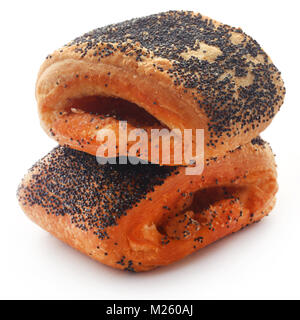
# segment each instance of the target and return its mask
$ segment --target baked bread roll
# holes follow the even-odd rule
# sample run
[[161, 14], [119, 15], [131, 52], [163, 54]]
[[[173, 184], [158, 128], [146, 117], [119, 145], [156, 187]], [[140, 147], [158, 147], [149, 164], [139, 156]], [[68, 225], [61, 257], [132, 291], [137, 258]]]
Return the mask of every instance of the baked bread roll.
[[186, 175], [184, 166], [134, 165], [99, 165], [94, 156], [65, 147], [57, 147], [40, 161], [36, 163], [22, 181], [18, 191], [19, 202], [27, 216], [41, 227], [68, 244], [95, 259], [112, 267], [132, 271], [144, 271], [172, 263], [225, 236], [261, 219], [270, 212], [274, 204], [277, 187], [274, 157], [268, 144], [257, 137], [247, 144], [217, 157], [207, 159], [205, 169], [202, 175]]
[[[118, 137], [118, 120], [128, 121], [128, 130], [143, 128], [149, 133], [152, 128], [185, 129], [204, 129], [204, 150], [206, 157], [215, 157], [249, 142], [267, 127], [281, 106], [285, 92], [280, 73], [258, 43], [240, 29], [228, 26], [197, 13], [181, 11], [169, 11], [96, 29], [77, 38], [48, 56], [40, 69], [36, 85], [36, 96], [41, 123], [46, 132], [61, 144], [95, 155], [98, 147], [102, 142], [96, 139], [98, 129], [108, 128], [114, 130]], [[120, 156], [128, 155], [122, 150], [116, 150]], [[182, 157], [188, 165], [190, 159]], [[195, 145], [195, 136], [191, 144]]]
[[[145, 271], [177, 261], [219, 239], [263, 218], [274, 206], [277, 189], [276, 166], [271, 148], [258, 136], [270, 123], [282, 104], [285, 92], [280, 73], [258, 43], [239, 29], [228, 26], [193, 12], [171, 11], [96, 29], [77, 38], [48, 56], [39, 71], [36, 87], [38, 110], [42, 126], [60, 145], [33, 166], [21, 183], [18, 190], [19, 203], [29, 218], [53, 235], [96, 260], [115, 268], [133, 271]], [[153, 163], [151, 148], [161, 148], [151, 140], [153, 129], [175, 129], [184, 134], [186, 129], [192, 129], [193, 135], [189, 145], [181, 149], [183, 161], [180, 166], [175, 162], [176, 144], [171, 144], [170, 164], [165, 165], [160, 156], [156, 164], [98, 164], [96, 156], [99, 147], [109, 143], [96, 137], [100, 129], [111, 129], [116, 135], [116, 155], [120, 157], [132, 156], [127, 152], [137, 141], [128, 141], [127, 148], [122, 148], [118, 140], [136, 128], [147, 132], [148, 153], [133, 155]], [[200, 156], [206, 159], [202, 175], [188, 175], [185, 170], [193, 168], [194, 154], [186, 159], [185, 148], [197, 148], [197, 129], [204, 130], [204, 149]], [[126, 133], [120, 131], [120, 121], [126, 121]]]

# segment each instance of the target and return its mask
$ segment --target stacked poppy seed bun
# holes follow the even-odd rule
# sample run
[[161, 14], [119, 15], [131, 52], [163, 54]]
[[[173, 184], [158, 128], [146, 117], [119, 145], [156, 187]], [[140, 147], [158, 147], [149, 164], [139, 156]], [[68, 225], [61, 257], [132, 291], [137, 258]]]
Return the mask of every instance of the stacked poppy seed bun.
[[[225, 25], [193, 12], [171, 11], [100, 28], [84, 34], [48, 56], [41, 68], [37, 79], [36, 96], [42, 125], [46, 132], [61, 144], [66, 144], [73, 148], [94, 154], [100, 142], [95, 139], [97, 128], [113, 128], [120, 112], [122, 120], [127, 117], [122, 114], [122, 109], [126, 109], [129, 124], [134, 128], [140, 126], [148, 128], [142, 120], [149, 115], [154, 118], [149, 127], [158, 125], [169, 128], [192, 129], [200, 128], [205, 130], [205, 153], [207, 157], [218, 155], [248, 142], [260, 134], [270, 123], [282, 104], [285, 91], [280, 73], [258, 43], [239, 29]], [[94, 117], [87, 114], [90, 110], [99, 113], [104, 119], [97, 118], [90, 122]], [[136, 118], [136, 108], [145, 113]], [[86, 111], [82, 113], [73, 113], [74, 109]], [[85, 126], [80, 126], [77, 122], [84, 122]], [[115, 105], [117, 110], [108, 111]]]
[[[39, 71], [36, 87], [36, 96], [41, 124], [45, 131], [60, 144], [31, 169], [20, 185], [18, 195], [23, 211], [38, 225], [77, 249], [112, 267], [134, 271], [143, 271], [171, 263], [225, 236], [261, 219], [273, 209], [277, 187], [274, 157], [269, 145], [258, 136], [271, 122], [283, 103], [285, 90], [280, 73], [258, 43], [240, 29], [228, 26], [194, 12], [180, 11], [169, 11], [96, 29], [77, 38], [47, 56]], [[127, 130], [142, 128], [148, 133], [150, 146], [151, 129], [194, 129], [204, 129], [204, 172], [197, 176], [186, 176], [185, 169], [191, 159], [185, 159], [182, 167], [171, 161], [170, 166], [162, 166], [162, 162], [146, 165], [98, 165], [95, 156], [103, 142], [96, 138], [99, 129], [111, 129], [119, 136], [119, 121], [127, 121]], [[116, 156], [127, 156], [126, 150], [119, 148], [117, 139]], [[196, 138], [193, 134], [192, 147], [196, 147]], [[151, 160], [148, 153], [142, 160]]]

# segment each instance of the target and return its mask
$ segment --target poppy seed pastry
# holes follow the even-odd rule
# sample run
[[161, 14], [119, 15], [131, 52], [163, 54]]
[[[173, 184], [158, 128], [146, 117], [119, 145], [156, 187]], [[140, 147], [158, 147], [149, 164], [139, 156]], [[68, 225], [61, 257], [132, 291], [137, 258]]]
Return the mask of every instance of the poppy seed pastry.
[[[139, 272], [170, 264], [226, 236], [262, 219], [273, 209], [278, 186], [275, 160], [271, 148], [259, 135], [270, 123], [282, 105], [285, 91], [280, 73], [258, 43], [240, 29], [228, 26], [197, 13], [184, 11], [169, 11], [96, 29], [73, 40], [47, 57], [40, 69], [36, 85], [36, 96], [42, 128], [60, 144], [31, 168], [18, 187], [18, 198], [21, 208], [32, 221], [59, 239], [94, 259], [117, 269]], [[181, 133], [188, 129], [192, 132], [189, 147], [197, 148], [198, 137], [196, 131], [204, 132], [201, 157], [203, 172], [196, 174], [186, 174], [198, 164], [190, 155], [186, 158], [185, 147], [178, 152], [174, 143], [170, 150], [171, 162], [166, 164], [159, 157], [158, 162], [152, 162], [152, 153], [141, 152], [139, 160], [148, 160], [137, 164], [99, 163], [99, 148], [111, 143], [97, 138], [100, 129], [111, 129], [118, 139], [137, 129], [147, 133], [146, 144], [162, 153], [159, 143], [153, 144], [152, 129], [169, 132], [176, 129]], [[129, 140], [123, 149], [116, 138], [117, 145], [113, 145], [117, 158], [131, 157], [127, 150], [136, 142]], [[181, 164], [175, 162], [175, 155], [183, 153]], [[126, 122], [126, 131], [120, 131], [120, 125]]]
[[112, 128], [116, 131], [117, 120], [128, 120], [128, 129], [143, 128], [148, 131], [152, 128], [204, 129], [205, 153], [207, 157], [216, 156], [248, 142], [257, 136], [268, 126], [283, 102], [285, 91], [280, 73], [258, 43], [240, 29], [223, 24], [194, 12], [178, 11], [169, 11], [96, 29], [77, 38], [48, 56], [40, 69], [36, 85], [36, 95], [41, 122], [44, 129], [62, 145], [66, 145], [95, 155], [100, 142], [95, 139], [98, 128]]
[[203, 175], [185, 176], [184, 167], [149, 165], [99, 165], [94, 156], [66, 147], [57, 147], [33, 166], [23, 180], [18, 191], [19, 203], [28, 217], [48, 232], [94, 259], [118, 269], [133, 271], [145, 271], [177, 261], [219, 239], [261, 219], [270, 212], [274, 205], [277, 188], [275, 163], [273, 154], [268, 144], [259, 138], [245, 145], [216, 158], [206, 159], [206, 168]]

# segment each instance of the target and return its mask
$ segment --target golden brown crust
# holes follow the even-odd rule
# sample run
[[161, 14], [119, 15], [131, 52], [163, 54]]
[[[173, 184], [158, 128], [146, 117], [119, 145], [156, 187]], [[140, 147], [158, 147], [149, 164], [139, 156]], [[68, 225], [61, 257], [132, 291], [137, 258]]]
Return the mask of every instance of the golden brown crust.
[[[36, 87], [36, 93], [42, 125], [47, 132], [54, 135], [61, 144], [60, 138], [74, 148], [69, 135], [65, 136], [62, 130], [56, 128], [62, 127], [60, 113], [69, 112], [70, 100], [92, 96], [102, 96], [117, 97], [133, 103], [144, 109], [165, 126], [171, 129], [176, 128], [205, 129], [205, 154], [209, 157], [223, 153], [249, 141], [260, 133], [270, 122], [282, 104], [285, 91], [280, 73], [266, 54], [254, 40], [239, 29], [233, 28], [192, 12], [171, 11], [97, 29], [78, 38], [49, 56], [40, 69]], [[87, 143], [82, 143], [82, 150], [93, 154]], [[106, 124], [99, 124], [104, 128], [109, 126], [109, 121], [115, 121], [109, 116]], [[89, 139], [95, 139], [95, 132], [90, 132]]]
[[24, 211], [35, 223], [78, 250], [103, 263], [116, 268], [134, 271], [145, 271], [163, 265], [167, 265], [188, 255], [203, 247], [264, 217], [272, 209], [277, 189], [275, 161], [270, 147], [259, 138], [248, 144], [217, 158], [208, 159], [203, 174], [199, 176], [186, 176], [184, 167], [161, 167], [153, 165], [147, 165], [143, 167], [131, 167], [122, 165], [98, 166], [93, 156], [63, 147], [57, 148], [35, 165], [23, 180], [18, 192], [19, 201]]
[[[96, 29], [76, 39], [47, 57], [40, 70], [36, 85], [36, 94], [41, 122], [44, 129], [62, 145], [71, 146], [56, 148], [34, 166], [23, 180], [18, 191], [19, 203], [30, 219], [58, 238], [95, 259], [113, 267], [133, 271], [144, 271], [172, 263], [225, 236], [263, 218], [273, 208], [277, 187], [274, 157], [269, 146], [256, 136], [268, 125], [281, 106], [285, 92], [280, 73], [257, 42], [240, 30], [192, 12], [172, 11]], [[113, 129], [118, 134], [119, 120], [128, 120], [128, 129], [143, 128], [149, 134], [152, 128], [204, 129], [206, 166], [202, 175], [188, 176], [184, 166], [128, 165], [98, 165], [94, 156], [100, 143], [96, 140], [97, 130], [105, 128]]]

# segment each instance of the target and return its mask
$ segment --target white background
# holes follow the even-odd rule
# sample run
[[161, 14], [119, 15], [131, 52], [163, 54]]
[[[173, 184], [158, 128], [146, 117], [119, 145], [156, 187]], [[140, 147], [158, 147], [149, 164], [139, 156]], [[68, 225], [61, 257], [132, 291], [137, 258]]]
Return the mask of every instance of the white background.
[[[2, 1], [0, 5], [0, 37], [1, 125], [1, 169], [0, 272], [0, 298], [5, 299], [172, 299], [300, 299], [300, 214], [299, 210], [300, 192], [300, 162], [299, 139], [300, 126], [299, 45], [299, 10], [297, 0], [275, 1], [212, 1], [165, 1], [88, 1]], [[282, 72], [288, 90], [284, 105], [272, 124], [262, 135], [272, 146], [277, 158], [280, 187], [277, 204], [271, 215], [259, 223], [212, 245], [185, 259], [170, 266], [146, 273], [136, 274], [114, 270], [92, 260], [57, 240], [28, 220], [18, 206], [15, 194], [19, 182], [29, 167], [53, 148], [56, 144], [48, 138], [39, 125], [34, 94], [35, 81], [38, 69], [47, 54], [81, 34], [97, 27], [131, 18], [165, 11], [171, 9], [184, 9], [197, 11], [225, 23], [242, 28], [247, 33], [254, 37], [270, 55], [274, 63]]]

